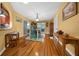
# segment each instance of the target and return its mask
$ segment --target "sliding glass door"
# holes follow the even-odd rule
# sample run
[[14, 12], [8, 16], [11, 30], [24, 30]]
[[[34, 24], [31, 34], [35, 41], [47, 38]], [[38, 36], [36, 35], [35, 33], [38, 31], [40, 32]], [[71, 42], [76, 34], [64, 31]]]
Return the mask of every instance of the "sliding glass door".
[[31, 24], [26, 21], [24, 21], [23, 25], [24, 23], [24, 36], [27, 36], [25, 37], [31, 40], [35, 40], [40, 41], [44, 38], [45, 30], [46, 26], [45, 28], [45, 23], [41, 23]]
[[31, 33], [30, 38], [33, 40], [37, 40], [37, 29], [35, 25], [31, 25], [31, 29], [29, 30], [31, 30], [30, 35]]
[[38, 28], [37, 32], [37, 36], [38, 40], [40, 40], [44, 39], [45, 34], [45, 30], [46, 26], [45, 28], [45, 23], [37, 23], [37, 30]]
[[38, 23], [35, 25], [32, 24], [31, 27], [30, 31], [31, 29], [30, 36], [31, 40], [35, 40], [40, 41], [43, 39], [45, 30], [45, 23]]

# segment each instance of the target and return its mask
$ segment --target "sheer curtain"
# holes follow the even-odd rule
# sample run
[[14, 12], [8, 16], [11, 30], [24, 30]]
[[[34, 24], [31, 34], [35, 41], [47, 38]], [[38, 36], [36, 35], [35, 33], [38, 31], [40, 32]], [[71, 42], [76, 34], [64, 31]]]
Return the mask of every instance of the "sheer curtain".
[[54, 18], [54, 32], [57, 32], [58, 30], [58, 17], [56, 15]]

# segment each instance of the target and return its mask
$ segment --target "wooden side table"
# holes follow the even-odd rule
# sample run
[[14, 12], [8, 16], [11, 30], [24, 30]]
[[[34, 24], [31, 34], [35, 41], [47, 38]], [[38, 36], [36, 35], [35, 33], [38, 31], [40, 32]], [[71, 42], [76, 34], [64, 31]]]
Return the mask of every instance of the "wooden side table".
[[13, 33], [9, 33], [5, 35], [5, 46], [6, 48], [11, 47], [17, 46], [17, 41], [19, 38], [19, 33], [17, 32], [11, 32]]

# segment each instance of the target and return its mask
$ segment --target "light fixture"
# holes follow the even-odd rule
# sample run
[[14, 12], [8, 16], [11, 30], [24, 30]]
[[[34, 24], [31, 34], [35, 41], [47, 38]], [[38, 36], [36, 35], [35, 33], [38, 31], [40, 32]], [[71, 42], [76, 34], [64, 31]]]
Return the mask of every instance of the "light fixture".
[[27, 23], [27, 27], [28, 26], [31, 24]]
[[2, 3], [0, 3], [0, 15], [1, 17], [5, 17], [5, 16], [2, 9]]
[[36, 19], [36, 21], [39, 21], [39, 19]]
[[38, 13], [36, 13], [36, 21], [39, 21]]
[[36, 7], [35, 12], [36, 12], [36, 16], [35, 20], [38, 21], [39, 21], [39, 15]]

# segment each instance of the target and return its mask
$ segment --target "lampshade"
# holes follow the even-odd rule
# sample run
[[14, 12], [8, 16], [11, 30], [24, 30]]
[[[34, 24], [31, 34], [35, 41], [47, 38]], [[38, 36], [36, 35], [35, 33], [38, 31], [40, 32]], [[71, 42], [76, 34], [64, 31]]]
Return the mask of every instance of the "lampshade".
[[36, 19], [36, 21], [39, 21], [39, 19]]

